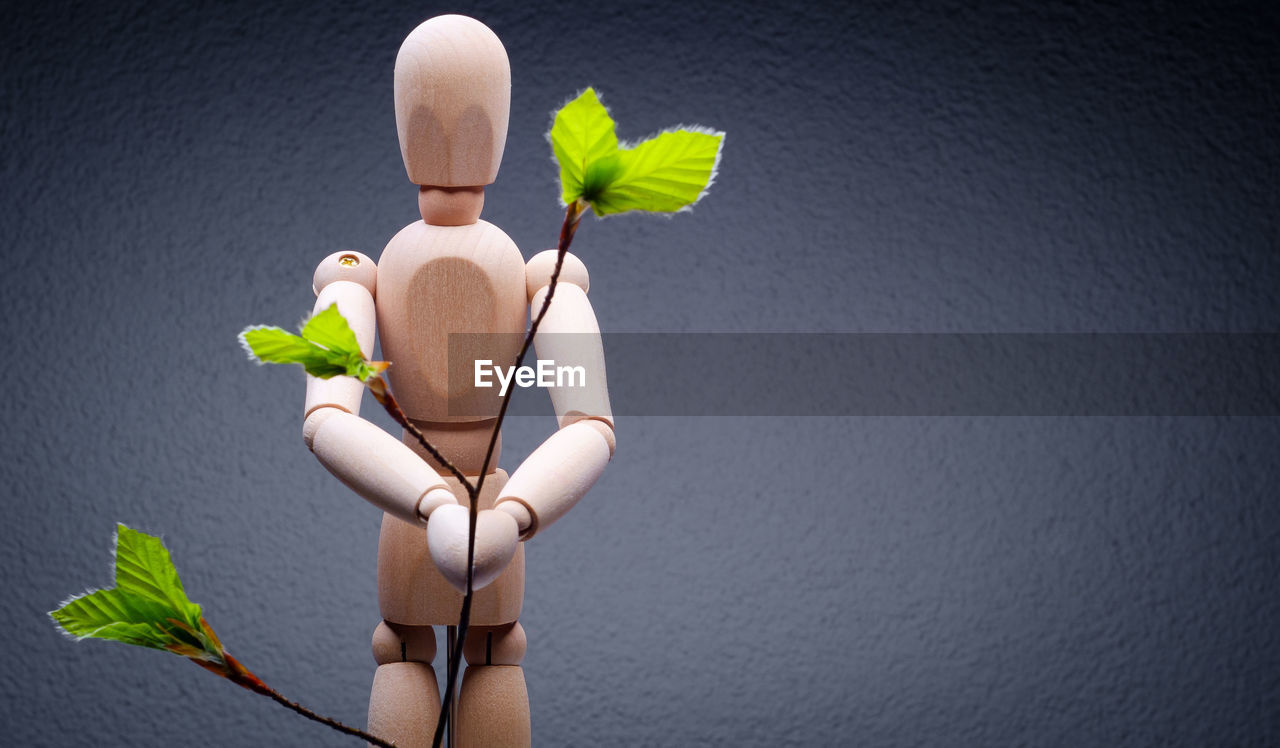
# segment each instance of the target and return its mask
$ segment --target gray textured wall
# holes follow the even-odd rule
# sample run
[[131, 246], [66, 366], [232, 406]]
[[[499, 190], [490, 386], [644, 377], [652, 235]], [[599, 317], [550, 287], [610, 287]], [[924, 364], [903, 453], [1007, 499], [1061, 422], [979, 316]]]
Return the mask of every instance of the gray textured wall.
[[[485, 213], [530, 254], [552, 244], [559, 220], [545, 131], [551, 109], [588, 82], [602, 90], [627, 138], [687, 120], [729, 132], [720, 180], [702, 208], [669, 221], [623, 218], [585, 224], [574, 250], [589, 264], [602, 328], [617, 331], [1277, 331], [1280, 93], [1276, 8], [1264, 2], [1193, 10], [1136, 5], [1120, 10], [1026, 0], [975, 12], [957, 4], [887, 3], [789, 9], [776, 3], [486, 4], [114, 4], [10, 8], [0, 29], [4, 371], [2, 484], [4, 488], [1, 743], [32, 745], [353, 745], [175, 658], [116, 645], [64, 641], [44, 616], [66, 594], [109, 582], [108, 545], [115, 520], [165, 535], [191, 592], [232, 651], [286, 695], [361, 724], [373, 670], [367, 639], [377, 619], [373, 571], [378, 515], [317, 466], [299, 439], [300, 376], [247, 365], [234, 337], [249, 322], [292, 323], [310, 306], [311, 268], [328, 252], [351, 247], [374, 253], [417, 212], [395, 145], [390, 73], [400, 38], [424, 17], [455, 10], [484, 19], [507, 43], [515, 80], [508, 156]], [[1280, 741], [1280, 507], [1276, 500], [1280, 427], [1275, 418], [634, 418], [620, 422], [620, 453], [589, 499], [529, 549], [527, 672], [539, 745], [1245, 745]], [[548, 418], [511, 423], [503, 466], [513, 467], [552, 426]]]

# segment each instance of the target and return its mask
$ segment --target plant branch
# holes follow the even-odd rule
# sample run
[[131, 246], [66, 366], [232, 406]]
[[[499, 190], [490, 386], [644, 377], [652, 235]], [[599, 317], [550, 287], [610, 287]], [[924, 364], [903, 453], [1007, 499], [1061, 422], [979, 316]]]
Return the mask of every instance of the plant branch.
[[194, 659], [197, 664], [223, 676], [235, 683], [255, 693], [267, 696], [278, 703], [302, 716], [338, 731], [364, 740], [381, 748], [396, 748], [395, 744], [364, 731], [347, 725], [336, 720], [319, 714], [288, 699], [267, 685], [231, 656], [224, 653], [226, 664], [226, 671]]
[[380, 375], [370, 378], [366, 383], [375, 398], [395, 421], [415, 437], [419, 443], [440, 465], [461, 482], [473, 504], [478, 490], [463, 473], [428, 442], [421, 430], [408, 419], [387, 387], [385, 379]]
[[[476, 528], [478, 515], [478, 499], [493, 456], [503, 423], [515, 388], [508, 388], [502, 400], [474, 491], [470, 496], [468, 546], [465, 589], [454, 650], [448, 653], [450, 677], [442, 701], [441, 711], [433, 741], [433, 748], [440, 748], [446, 728], [450, 706], [455, 696], [456, 683], [469, 624], [471, 605], [474, 592], [474, 560]], [[514, 363], [514, 369], [518, 370], [534, 340], [539, 327], [548, 310], [556, 289], [564, 260], [581, 218], [589, 206], [579, 199], [567, 206], [559, 237], [556, 262], [539, 312], [533, 319]]]

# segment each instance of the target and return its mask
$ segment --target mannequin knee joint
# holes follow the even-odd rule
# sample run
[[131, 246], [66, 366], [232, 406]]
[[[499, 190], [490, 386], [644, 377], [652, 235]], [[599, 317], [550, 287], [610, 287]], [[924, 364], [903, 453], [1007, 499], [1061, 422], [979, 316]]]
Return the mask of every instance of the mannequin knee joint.
[[435, 636], [430, 626], [408, 626], [381, 621], [375, 630], [372, 640], [372, 648], [375, 661], [380, 665], [398, 662], [419, 662], [430, 664], [434, 659], [436, 652]]
[[491, 627], [474, 627], [469, 631], [464, 647], [464, 654], [468, 665], [518, 665], [522, 662], [527, 646], [527, 640], [522, 627], [517, 621], [503, 626]]

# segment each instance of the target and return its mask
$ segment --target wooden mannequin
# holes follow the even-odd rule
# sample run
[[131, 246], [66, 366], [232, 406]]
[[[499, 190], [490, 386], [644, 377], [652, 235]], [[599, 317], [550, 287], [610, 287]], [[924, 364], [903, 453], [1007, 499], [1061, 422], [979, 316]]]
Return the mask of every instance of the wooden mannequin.
[[[514, 360], [531, 302], [536, 313], [546, 292], [555, 256], [543, 252], [526, 265], [514, 243], [498, 228], [480, 219], [485, 186], [495, 180], [505, 144], [510, 98], [510, 67], [500, 40], [480, 22], [461, 16], [440, 16], [418, 26], [403, 43], [395, 67], [396, 122], [409, 180], [419, 185], [420, 220], [405, 227], [388, 244], [377, 264], [359, 252], [339, 252], [325, 259], [315, 272], [316, 312], [336, 302], [368, 356], [379, 331], [392, 389], [406, 414], [446, 458], [470, 478], [479, 472], [500, 403], [497, 389], [450, 385], [448, 375], [449, 332], [508, 333], [467, 353], [507, 365]], [[363, 386], [350, 378], [308, 379], [304, 432], [307, 445], [330, 472], [385, 513], [377, 558], [381, 618], [372, 638], [376, 669], [369, 709], [369, 730], [405, 748], [430, 745], [441, 701], [432, 664], [437, 648], [432, 626], [457, 624], [466, 570], [467, 493], [422, 451], [411, 434], [397, 440], [358, 416]], [[508, 478], [494, 459], [482, 493], [475, 552], [477, 585], [465, 655], [468, 665], [460, 692], [457, 732], [462, 746], [527, 746], [530, 741], [529, 707], [521, 664], [527, 639], [518, 621], [523, 599], [524, 557], [521, 544], [560, 518], [588, 491], [612, 456], [615, 444], [597, 323], [589, 301], [587, 268], [570, 254], [534, 347], [540, 357], [587, 366], [587, 387], [554, 398], [560, 428]], [[571, 346], [555, 333], [576, 333]]]

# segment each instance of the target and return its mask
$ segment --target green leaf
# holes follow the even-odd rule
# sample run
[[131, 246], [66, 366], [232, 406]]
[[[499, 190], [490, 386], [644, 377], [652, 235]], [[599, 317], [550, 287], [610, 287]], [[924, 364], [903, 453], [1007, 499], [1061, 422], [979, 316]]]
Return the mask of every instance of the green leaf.
[[255, 326], [244, 329], [239, 337], [242, 345], [249, 353], [251, 358], [255, 358], [261, 363], [286, 364], [301, 364], [309, 374], [323, 378], [345, 375], [348, 368], [343, 357], [334, 355], [331, 351], [277, 327]]
[[635, 210], [655, 212], [676, 212], [692, 206], [704, 195], [714, 178], [725, 133], [698, 127], [683, 127], [662, 133], [631, 147], [620, 148], [615, 131], [615, 124], [591, 87], [557, 111], [549, 137], [554, 154], [561, 168], [562, 201], [567, 205], [579, 200], [586, 202], [600, 217]]
[[274, 326], [252, 326], [241, 332], [239, 338], [242, 345], [252, 358], [256, 358], [262, 363], [277, 363], [282, 364], [303, 363], [313, 356], [321, 355], [327, 358], [327, 352], [297, 335]]
[[94, 591], [72, 599], [49, 615], [69, 634], [77, 639], [90, 638], [103, 638], [156, 649], [166, 649], [173, 640], [158, 624], [164, 621], [166, 610], [135, 595], [113, 589]]
[[172, 562], [168, 551], [159, 538], [132, 529], [118, 523], [115, 555], [116, 567], [116, 589], [122, 592], [129, 593], [158, 604], [182, 615], [170, 616], [197, 628], [201, 619], [201, 608], [189, 600]]
[[301, 331], [303, 339], [345, 356], [355, 355], [363, 359], [356, 336], [338, 309], [336, 303], [309, 318], [304, 325]]
[[[588, 87], [578, 96], [563, 107], [556, 113], [549, 137], [554, 154], [561, 167], [562, 200], [567, 205], [581, 198], [591, 199], [610, 182], [616, 169], [616, 157], [618, 146], [614, 122], [592, 88]], [[614, 161], [612, 167], [604, 162], [612, 157]]]
[[118, 525], [114, 550], [116, 586], [112, 589], [91, 591], [71, 599], [49, 615], [68, 634], [78, 639], [95, 638], [114, 640], [133, 645], [176, 652], [197, 660], [225, 665], [225, 653], [212, 630], [203, 619], [200, 606], [189, 600], [167, 550], [159, 538]]
[[254, 326], [244, 329], [238, 338], [251, 357], [262, 363], [299, 364], [311, 375], [323, 378], [338, 376], [353, 376], [364, 382], [386, 368], [385, 362], [368, 362], [360, 350], [356, 336], [334, 304], [309, 318], [303, 327], [301, 336], [290, 333], [278, 327]]
[[596, 213], [602, 216], [634, 210], [657, 212], [676, 212], [693, 205], [704, 195], [714, 177], [724, 139], [723, 132], [680, 129], [660, 134], [620, 153], [618, 174], [591, 204]]

